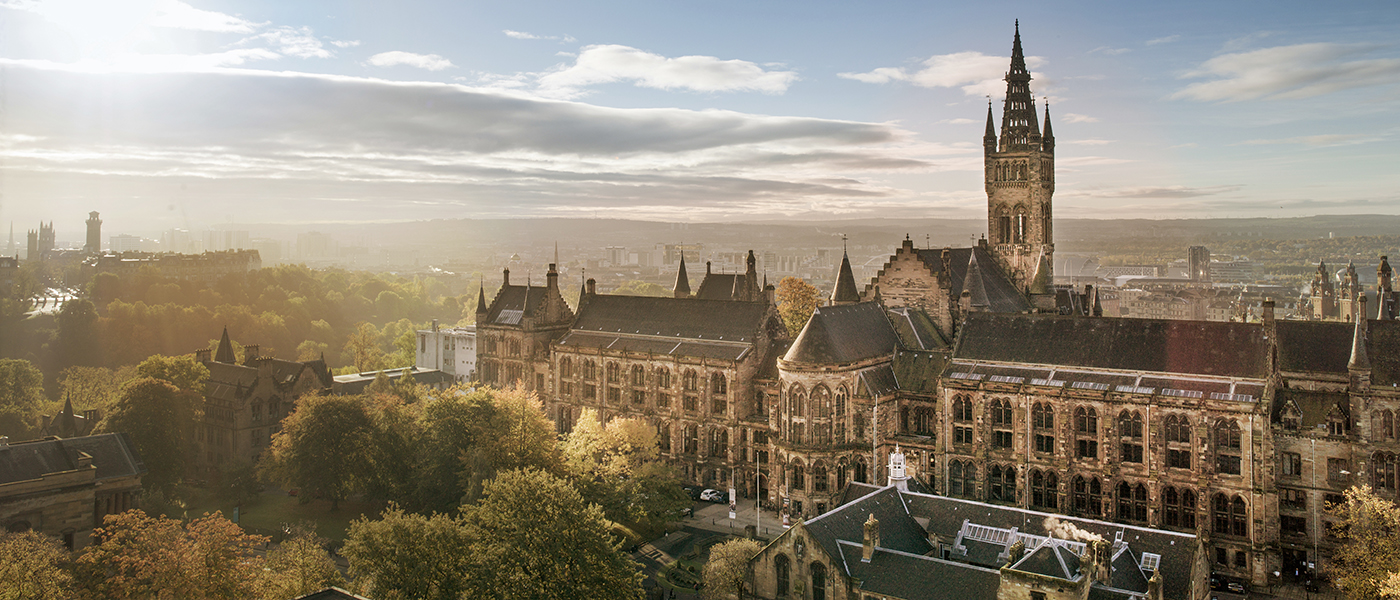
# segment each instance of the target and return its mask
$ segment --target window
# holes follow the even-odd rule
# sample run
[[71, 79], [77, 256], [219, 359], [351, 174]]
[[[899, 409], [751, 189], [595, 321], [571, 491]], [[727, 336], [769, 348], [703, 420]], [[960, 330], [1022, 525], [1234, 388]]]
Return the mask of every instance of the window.
[[812, 391], [809, 403], [810, 410], [809, 413], [811, 417], [820, 418], [827, 418], [831, 412], [830, 402], [832, 397], [830, 391], [825, 385], [819, 385]]
[[953, 411], [954, 421], [963, 422], [971, 422], [973, 417], [971, 400], [966, 397], [959, 395], [954, 398], [953, 407]]
[[698, 429], [695, 424], [685, 425], [684, 434], [684, 453], [693, 455], [698, 453]]
[[1017, 471], [1015, 466], [1006, 466], [994, 465], [988, 471], [989, 499], [1007, 502], [1016, 502], [1016, 479]]
[[1301, 457], [1299, 453], [1284, 452], [1280, 454], [1280, 476], [1296, 477], [1301, 476]]
[[969, 426], [954, 426], [954, 442], [957, 444], [969, 444], [973, 443], [973, 429]]
[[1372, 455], [1370, 468], [1373, 476], [1373, 487], [1378, 490], [1387, 490], [1393, 493], [1397, 488], [1397, 454], [1388, 452], [1377, 452]]
[[1038, 433], [1034, 437], [1034, 448], [1036, 452], [1043, 453], [1052, 454], [1055, 452], [1054, 443], [1054, 436]]
[[826, 600], [826, 569], [823, 563], [813, 561], [810, 567], [812, 600]]
[[682, 385], [685, 392], [693, 393], [698, 392], [698, 381], [696, 373], [693, 371], [688, 370], [684, 373]]
[[711, 451], [710, 455], [723, 458], [728, 456], [728, 450], [729, 432], [725, 429], [713, 429], [711, 436]]
[[727, 394], [727, 379], [723, 373], [713, 373], [711, 380], [711, 390], [712, 394], [719, 395]]
[[805, 469], [801, 462], [795, 462], [791, 467], [791, 486], [794, 491], [806, 491], [805, 480]]
[[1190, 488], [1177, 488], [1169, 486], [1162, 489], [1163, 517], [1162, 521], [1164, 526], [1186, 529], [1195, 529], [1196, 523], [1196, 507], [1195, 494]]
[[1346, 483], [1349, 479], [1349, 460], [1341, 458], [1327, 458], [1328, 470], [1328, 481], [1335, 483]]
[[641, 387], [646, 385], [645, 367], [638, 365], [634, 365], [631, 369], [631, 385], [634, 387]]
[[836, 443], [844, 443], [846, 440], [846, 424], [845, 419], [846, 415], [847, 393], [845, 387], [841, 386], [836, 389], [834, 396], [832, 410], [832, 417], [834, 430], [833, 436]]
[[1395, 417], [1394, 413], [1388, 410], [1377, 410], [1372, 413], [1372, 439], [1379, 441], [1391, 439], [1395, 439], [1397, 436]]
[[1306, 500], [1307, 496], [1305, 491], [1285, 488], [1280, 490], [1280, 505], [1285, 508], [1300, 510], [1305, 510], [1307, 502]]
[[825, 463], [817, 462], [812, 465], [811, 472], [812, 484], [813, 492], [828, 492], [828, 479]]
[[597, 376], [596, 371], [596, 363], [590, 359], [591, 360], [585, 360], [582, 365], [582, 374], [584, 379], [590, 381], [595, 380]]
[[1334, 406], [1329, 412], [1327, 418], [1328, 431], [1331, 436], [1346, 436], [1349, 430], [1348, 421], [1345, 415], [1339, 408]]
[[1031, 485], [1032, 493], [1031, 504], [1035, 507], [1053, 510], [1057, 508], [1058, 486], [1058, 476], [1053, 471], [1045, 472], [1038, 470], [1033, 470], [1031, 474]]
[[616, 405], [621, 404], [621, 390], [616, 387], [607, 387], [607, 400], [609, 404]]
[[967, 462], [954, 460], [949, 463], [949, 496], [971, 498], [975, 495], [975, 475], [972, 464]]
[[774, 560], [775, 570], [777, 585], [777, 595], [781, 596], [789, 594], [790, 580], [790, 562], [786, 555], [782, 554], [778, 554]]
[[1090, 439], [1079, 439], [1077, 442], [1077, 456], [1080, 458], [1097, 459], [1098, 455], [1098, 450], [1097, 441]]
[[996, 430], [994, 433], [993, 443], [996, 448], [1004, 449], [1011, 448], [1013, 444], [1013, 435], [1011, 431]]
[[721, 397], [713, 398], [711, 412], [716, 415], [724, 415], [727, 410], [727, 400]]
[[632, 405], [641, 406], [645, 404], [646, 391], [634, 388], [631, 392]]
[[1119, 416], [1119, 432], [1121, 444], [1120, 461], [1127, 463], [1143, 463], [1143, 423], [1140, 411], [1133, 410], [1131, 411], [1123, 411]]
[[789, 415], [793, 417], [805, 417], [806, 397], [805, 392], [800, 385], [795, 385], [790, 388], [788, 396], [789, 408]]
[[658, 393], [656, 399], [656, 404], [658, 408], [669, 408], [670, 404], [670, 395], [663, 393]]
[[597, 397], [597, 389], [596, 385], [590, 384], [583, 385], [584, 400], [595, 400]]
[[1242, 537], [1247, 535], [1247, 521], [1246, 506], [1244, 500], [1239, 496], [1231, 497], [1221, 493], [1215, 495], [1213, 507], [1214, 525], [1213, 531], [1218, 534], [1238, 536]]
[[1140, 483], [1134, 486], [1126, 482], [1120, 482], [1117, 488], [1118, 518], [1123, 520], [1146, 523], [1147, 519], [1147, 508], [1148, 494], [1145, 486]]
[[1224, 548], [1218, 546], [1215, 550], [1215, 562], [1219, 565], [1228, 565], [1228, 551]]
[[1190, 423], [1185, 415], [1168, 415], [1165, 420], [1167, 455], [1167, 466], [1171, 468], [1191, 469], [1191, 441], [1192, 437]]
[[859, 440], [865, 439], [865, 428], [866, 423], [864, 415], [862, 412], [856, 412], [851, 416], [852, 428], [851, 433], [853, 438]]
[[668, 454], [671, 450], [671, 433], [669, 424], [657, 424], [658, 446], [660, 451]]
[[1241, 431], [1237, 422], [1232, 419], [1220, 419], [1214, 428], [1217, 472], [1225, 474], [1239, 475], [1241, 471]]
[[1305, 536], [1307, 533], [1307, 518], [1288, 515], [1281, 515], [1280, 520], [1281, 530], [1287, 534], [1301, 535]]
[[1081, 476], [1076, 476], [1072, 483], [1073, 507], [1074, 512], [1081, 515], [1097, 517], [1102, 515], [1102, 484], [1097, 477], [1086, 479]]
[[687, 395], [683, 397], [683, 409], [688, 412], [695, 412], [697, 409], [697, 399], [695, 396]]
[[1079, 407], [1075, 411], [1075, 418], [1076, 432], [1081, 435], [1097, 435], [1097, 414], [1094, 408]]
[[1247, 558], [1247, 553], [1244, 551], [1235, 551], [1235, 567], [1242, 569], [1246, 568], [1248, 563]]
[[1034, 404], [1032, 411], [1032, 421], [1034, 430], [1052, 430], [1054, 426], [1054, 415], [1053, 408], [1047, 403], [1038, 402]]
[[929, 436], [933, 435], [936, 425], [935, 414], [933, 409], [929, 407], [914, 407], [910, 409], [911, 415], [911, 424], [912, 432], [916, 435]]
[[669, 370], [663, 367], [656, 369], [655, 374], [658, 388], [665, 389], [669, 389], [671, 386], [671, 374]]
[[996, 399], [991, 406], [991, 414], [993, 426], [1011, 427], [1012, 423], [1012, 409], [1009, 401], [1005, 399]]
[[561, 378], [573, 378], [573, 364], [572, 359], [568, 357], [565, 357], [560, 360], [559, 367]]
[[1168, 449], [1168, 466], [1174, 468], [1187, 469], [1191, 469], [1191, 453], [1189, 449], [1174, 449]]

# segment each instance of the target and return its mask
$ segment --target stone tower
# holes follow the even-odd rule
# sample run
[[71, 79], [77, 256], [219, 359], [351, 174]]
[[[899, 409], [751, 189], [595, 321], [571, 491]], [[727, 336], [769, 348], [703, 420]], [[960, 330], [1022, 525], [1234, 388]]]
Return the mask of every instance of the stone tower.
[[996, 133], [991, 106], [989, 102], [984, 142], [985, 185], [988, 198], [988, 235], [994, 256], [1011, 280], [1023, 291], [1030, 291], [1041, 262], [1053, 263], [1052, 197], [1054, 189], [1054, 141], [1047, 105], [1043, 134], [1038, 123], [1034, 99], [1030, 91], [1031, 76], [1026, 69], [1017, 22], [1010, 67], [1005, 77], [1007, 85], [1000, 136]]
[[87, 227], [86, 242], [84, 248], [84, 254], [99, 254], [101, 251], [101, 226], [102, 222], [97, 211], [92, 211], [86, 222]]

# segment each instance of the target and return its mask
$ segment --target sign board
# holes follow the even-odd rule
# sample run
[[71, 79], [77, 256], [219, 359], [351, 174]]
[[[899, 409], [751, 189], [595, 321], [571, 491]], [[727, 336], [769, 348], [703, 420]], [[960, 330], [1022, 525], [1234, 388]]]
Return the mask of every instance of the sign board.
[[729, 493], [729, 519], [733, 520], [736, 519], [737, 508], [736, 489], [731, 487], [728, 491]]

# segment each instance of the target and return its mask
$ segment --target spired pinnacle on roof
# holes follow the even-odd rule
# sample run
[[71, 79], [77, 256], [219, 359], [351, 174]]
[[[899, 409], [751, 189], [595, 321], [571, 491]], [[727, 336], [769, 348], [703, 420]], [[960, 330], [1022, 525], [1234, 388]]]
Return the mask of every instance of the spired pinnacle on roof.
[[970, 258], [963, 286], [963, 290], [970, 294], [970, 307], [984, 309], [990, 307], [990, 305], [975, 250], [970, 253]]
[[840, 305], [856, 303], [860, 301], [859, 293], [855, 283], [851, 266], [847, 253], [843, 251], [843, 257], [835, 287], [831, 296], [832, 304]]
[[223, 330], [221, 339], [214, 357], [215, 362], [232, 364], [236, 362], [236, 358], [226, 325]]
[[1004, 78], [1007, 83], [1000, 141], [1000, 150], [1004, 152], [1034, 149], [1040, 147], [1041, 139], [1034, 103], [1029, 84], [1032, 78], [1026, 67], [1019, 34], [1019, 23], [1017, 22], [1010, 67]]
[[1356, 310], [1354, 334], [1351, 355], [1348, 364], [1348, 370], [1367, 370], [1371, 368], [1366, 348], [1366, 330], [1367, 322], [1364, 310]]
[[691, 292], [683, 251], [682, 251], [677, 275], [673, 289], [674, 298], [685, 298], [690, 296]]
[[476, 312], [479, 314], [486, 313], [488, 309], [486, 303], [484, 295], [484, 276], [480, 282], [478, 302]]
[[1030, 294], [1049, 294], [1053, 292], [1051, 288], [1052, 268], [1043, 247], [1040, 254], [1035, 275], [1028, 290]]

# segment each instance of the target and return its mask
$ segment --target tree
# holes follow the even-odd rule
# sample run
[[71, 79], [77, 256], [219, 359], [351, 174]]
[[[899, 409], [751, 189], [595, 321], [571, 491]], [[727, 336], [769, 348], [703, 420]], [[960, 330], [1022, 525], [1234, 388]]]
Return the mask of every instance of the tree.
[[142, 482], [148, 487], [168, 492], [180, 481], [190, 447], [190, 435], [196, 416], [199, 396], [181, 391], [169, 382], [149, 377], [142, 377], [131, 381], [123, 386], [113, 410], [98, 427], [96, 433], [123, 432], [128, 434], [149, 471]]
[[63, 366], [100, 366], [102, 354], [97, 328], [98, 316], [92, 302], [86, 299], [78, 298], [65, 302], [59, 312], [58, 319], [57, 351], [59, 364]]
[[376, 521], [362, 517], [351, 523], [342, 552], [347, 558], [359, 591], [379, 600], [455, 600], [466, 596], [469, 589], [483, 589], [480, 579], [486, 577], [482, 564], [472, 550], [474, 531], [459, 519], [438, 513], [429, 516], [407, 513], [395, 505], [390, 505]]
[[263, 570], [256, 580], [257, 597], [261, 600], [290, 600], [332, 586], [344, 586], [346, 582], [325, 547], [325, 540], [318, 537], [312, 529], [296, 528], [276, 548], [267, 553]]
[[819, 293], [815, 287], [800, 278], [788, 276], [783, 278], [779, 283], [775, 292], [775, 299], [778, 305], [778, 309], [790, 336], [796, 337], [818, 305]]
[[297, 347], [297, 356], [296, 360], [302, 362], [317, 360], [323, 358], [326, 351], [330, 346], [326, 343], [307, 339], [301, 342]]
[[491, 566], [492, 585], [484, 590], [493, 590], [509, 599], [638, 598], [641, 594], [641, 567], [629, 558], [612, 539], [601, 509], [585, 500], [569, 483], [539, 470], [510, 470], [502, 473], [486, 485], [485, 497], [480, 505], [463, 507], [461, 519], [477, 530], [474, 557], [483, 564]]
[[236, 525], [216, 513], [199, 518], [185, 525], [174, 519], [149, 517], [138, 510], [105, 516], [103, 526], [94, 530], [94, 535], [101, 542], [88, 547], [78, 559], [79, 577], [83, 587], [95, 597], [105, 599], [174, 598], [241, 599], [252, 597], [255, 578], [261, 570], [261, 561], [254, 553], [254, 549], [267, 541], [266, 537], [246, 534]]
[[732, 594], [742, 599], [745, 591], [745, 585], [748, 578], [748, 563], [762, 549], [756, 540], [743, 538], [729, 540], [711, 548], [708, 562], [704, 565], [704, 596], [711, 600], [723, 600]]
[[344, 358], [353, 364], [358, 372], [370, 372], [378, 369], [384, 360], [384, 352], [379, 345], [379, 331], [373, 324], [361, 321], [347, 338], [344, 349]]
[[121, 386], [136, 376], [136, 370], [130, 367], [124, 367], [116, 370], [102, 367], [68, 367], [61, 372], [58, 379], [60, 399], [71, 401], [76, 409], [94, 408], [99, 409], [103, 416], [111, 413], [119, 397]]
[[[309, 494], [323, 496], [331, 500], [333, 511], [351, 492], [362, 491], [373, 477], [375, 467], [371, 443], [374, 427], [367, 409], [365, 398], [356, 396], [322, 396], [309, 394], [298, 400], [298, 409], [283, 421], [282, 430], [275, 435], [262, 463], [265, 478], [287, 487], [299, 487]], [[389, 465], [388, 468], [402, 468], [404, 465]]]
[[35, 430], [35, 418], [45, 401], [43, 377], [42, 372], [27, 360], [0, 359], [0, 435], [8, 436], [16, 440], [28, 439]]
[[205, 382], [210, 374], [207, 367], [194, 359], [193, 355], [174, 356], [152, 355], [138, 365], [136, 371], [138, 377], [149, 377], [167, 382], [183, 391], [202, 394]]
[[660, 460], [657, 431], [654, 426], [639, 418], [614, 419], [604, 425], [599, 422], [595, 409], [585, 409], [562, 445], [566, 465], [580, 492], [602, 507], [608, 519], [631, 526], [639, 526], [649, 529], [660, 529], [666, 521], [673, 519], [690, 500], [681, 487], [679, 473], [671, 466]]
[[70, 553], [55, 539], [30, 531], [20, 533], [0, 534], [0, 598], [7, 600], [61, 600], [72, 597], [72, 577], [67, 568], [71, 560]]
[[1344, 501], [1330, 506], [1327, 511], [1340, 519], [1330, 526], [1338, 538], [1345, 541], [1334, 550], [1329, 572], [1350, 600], [1378, 598], [1382, 595], [1382, 586], [1389, 586], [1389, 579], [1400, 570], [1400, 506], [1375, 494], [1368, 485], [1348, 489], [1345, 493]]

